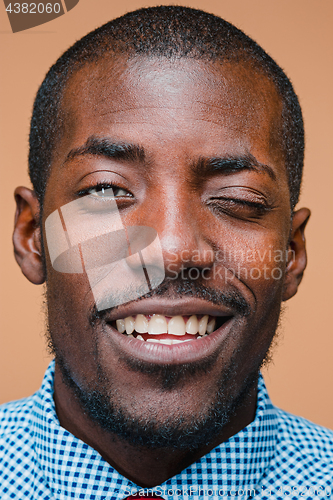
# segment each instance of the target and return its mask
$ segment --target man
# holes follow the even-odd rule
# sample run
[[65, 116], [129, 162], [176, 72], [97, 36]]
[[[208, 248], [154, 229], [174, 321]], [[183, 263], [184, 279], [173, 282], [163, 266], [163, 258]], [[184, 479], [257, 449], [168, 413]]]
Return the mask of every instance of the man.
[[290, 82], [273, 60], [255, 43], [236, 28], [215, 16], [183, 7], [158, 7], [132, 12], [90, 33], [66, 52], [49, 71], [37, 95], [31, 124], [29, 165], [34, 191], [21, 187], [16, 190], [17, 209], [14, 236], [15, 255], [24, 275], [33, 283], [47, 282], [49, 337], [55, 359], [48, 369], [41, 389], [31, 398], [2, 406], [2, 463], [1, 498], [124, 498], [131, 495], [147, 496], [148, 491], [165, 498], [219, 498], [223, 496], [270, 498], [329, 496], [332, 473], [332, 432], [272, 407], [259, 371], [266, 359], [278, 324], [281, 304], [296, 293], [306, 265], [304, 231], [310, 212], [304, 208], [295, 210], [300, 188], [304, 145], [301, 109]]

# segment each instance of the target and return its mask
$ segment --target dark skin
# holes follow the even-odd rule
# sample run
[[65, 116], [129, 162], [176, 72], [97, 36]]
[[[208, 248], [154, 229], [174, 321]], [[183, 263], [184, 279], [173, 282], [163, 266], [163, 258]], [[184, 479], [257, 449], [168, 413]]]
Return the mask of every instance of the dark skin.
[[[55, 271], [46, 254], [49, 322], [54, 344], [69, 367], [77, 383], [83, 387], [98, 388], [98, 366], [102, 366], [103, 372], [113, 389], [109, 397], [128, 414], [145, 419], [154, 414], [155, 421], [162, 423], [167, 417], [197, 419], [206, 414], [214, 399], [219, 381], [229, 368], [234, 382], [225, 387], [225, 405], [238, 396], [248, 375], [257, 371], [270, 345], [277, 327], [281, 304], [296, 293], [306, 265], [304, 229], [310, 213], [305, 207], [296, 211], [291, 221], [288, 182], [278, 135], [281, 124], [281, 102], [272, 84], [255, 70], [243, 65], [223, 65], [186, 60], [175, 62], [140, 58], [130, 62], [123, 59], [104, 61], [93, 67], [86, 66], [72, 78], [66, 90], [63, 106], [65, 129], [56, 151], [44, 201], [43, 220], [60, 207], [76, 199], [82, 191], [102, 182], [119, 186], [118, 207], [124, 224], [149, 226], [157, 230], [161, 242], [167, 278], [172, 272], [194, 267], [207, 270], [205, 275], [210, 287], [220, 291], [236, 290], [244, 297], [252, 312], [246, 317], [198, 298], [162, 296], [123, 305], [108, 315], [108, 322], [91, 326], [86, 318], [94, 300], [85, 274], [63, 274]], [[61, 425], [97, 450], [118, 471], [138, 484], [150, 487], [160, 484], [242, 429], [255, 418], [256, 388], [250, 390], [228, 424], [210, 442], [194, 450], [152, 449], [132, 445], [100, 427], [85, 414], [56, 364], [55, 379], [55, 403]], [[144, 346], [138, 351], [137, 340], [128, 339], [110, 326], [110, 321], [142, 312], [164, 314], [169, 316], [195, 314], [230, 315], [228, 326], [202, 340], [202, 350], [187, 346]], [[32, 283], [44, 283], [41, 253], [40, 232], [36, 224], [39, 207], [34, 192], [20, 186], [15, 192], [17, 207], [14, 240], [16, 258], [24, 274]], [[209, 371], [187, 375], [169, 391], [163, 391], [161, 379], [131, 369], [127, 360], [139, 359], [143, 363], [178, 365], [184, 362], [195, 364], [211, 357]], [[111, 141], [139, 145], [145, 152], [144, 160], [129, 161], [88, 154], [65, 160], [69, 152], [84, 145], [93, 136]], [[202, 168], [212, 158], [231, 158], [251, 157], [255, 168], [242, 167], [239, 171], [211, 170]], [[275, 251], [293, 250], [293, 257], [278, 263], [267, 254], [263, 256], [259, 251], [266, 248]], [[240, 252], [245, 248], [253, 250], [254, 260], [247, 262]], [[248, 274], [253, 266], [264, 272], [258, 280]], [[223, 279], [213, 273], [214, 269], [227, 270], [230, 279]], [[281, 279], [269, 279], [277, 266], [281, 271]], [[215, 259], [219, 249], [224, 255], [223, 261]]]

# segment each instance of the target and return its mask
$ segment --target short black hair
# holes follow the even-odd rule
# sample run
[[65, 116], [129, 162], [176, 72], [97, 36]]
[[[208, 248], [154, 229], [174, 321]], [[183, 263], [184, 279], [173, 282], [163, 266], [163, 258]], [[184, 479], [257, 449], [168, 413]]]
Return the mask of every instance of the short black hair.
[[128, 57], [142, 56], [151, 57], [155, 56], [171, 59], [189, 58], [206, 61], [249, 62], [261, 71], [274, 83], [282, 103], [282, 129], [281, 146], [284, 156], [289, 185], [291, 210], [293, 210], [299, 198], [304, 156], [304, 131], [302, 114], [298, 99], [287, 76], [269, 55], [254, 41], [230, 23], [214, 15], [198, 10], [181, 6], [159, 6], [136, 10], [109, 22], [88, 34], [78, 41], [64, 53], [50, 69], [38, 91], [34, 105], [30, 132], [29, 173], [35, 192], [42, 205], [54, 151], [61, 132], [61, 101], [65, 87], [71, 76], [86, 64], [114, 54], [119, 54]]

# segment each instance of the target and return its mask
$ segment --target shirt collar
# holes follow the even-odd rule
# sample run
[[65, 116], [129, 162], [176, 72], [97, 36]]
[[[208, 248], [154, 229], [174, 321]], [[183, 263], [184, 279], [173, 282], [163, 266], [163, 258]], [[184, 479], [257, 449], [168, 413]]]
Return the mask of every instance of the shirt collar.
[[[36, 460], [53, 495], [58, 499], [73, 497], [100, 500], [113, 497], [122, 498], [122, 492], [141, 490], [138, 486], [121, 475], [101, 457], [98, 452], [60, 426], [56, 412], [53, 396], [54, 360], [46, 372], [41, 388], [34, 396], [33, 430], [36, 456]], [[186, 490], [192, 486], [191, 500], [195, 498], [194, 487], [206, 484], [224, 490], [258, 488], [274, 454], [276, 444], [278, 420], [276, 411], [269, 398], [262, 376], [260, 375], [258, 386], [257, 406], [255, 420], [238, 433], [184, 470], [161, 485], [159, 492], [175, 488]]]
[[214, 476], [213, 485], [229, 492], [233, 489], [237, 491], [243, 490], [258, 489], [265, 474], [268, 470], [276, 450], [278, 427], [278, 417], [277, 412], [270, 399], [261, 373], [258, 381], [257, 404], [255, 419], [247, 426], [239, 432], [215, 448], [197, 462], [191, 465], [188, 471], [192, 473], [192, 477], [196, 475], [196, 469], [201, 468], [205, 477]]

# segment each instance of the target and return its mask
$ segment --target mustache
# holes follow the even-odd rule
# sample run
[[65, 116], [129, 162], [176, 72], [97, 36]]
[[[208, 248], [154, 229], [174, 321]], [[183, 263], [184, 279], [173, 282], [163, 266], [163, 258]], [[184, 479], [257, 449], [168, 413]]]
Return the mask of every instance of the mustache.
[[[235, 315], [244, 317], [248, 316], [252, 310], [250, 305], [239, 291], [234, 289], [230, 290], [222, 291], [206, 286], [201, 283], [183, 279], [179, 279], [171, 281], [166, 280], [156, 288], [132, 302], [137, 303], [142, 300], [155, 297], [170, 299], [180, 299], [184, 297], [189, 297], [198, 298], [215, 305], [230, 308]], [[92, 326], [97, 322], [102, 320], [112, 312], [116, 311], [121, 306], [117, 306], [110, 308], [98, 311], [95, 304], [89, 314], [89, 321]]]

